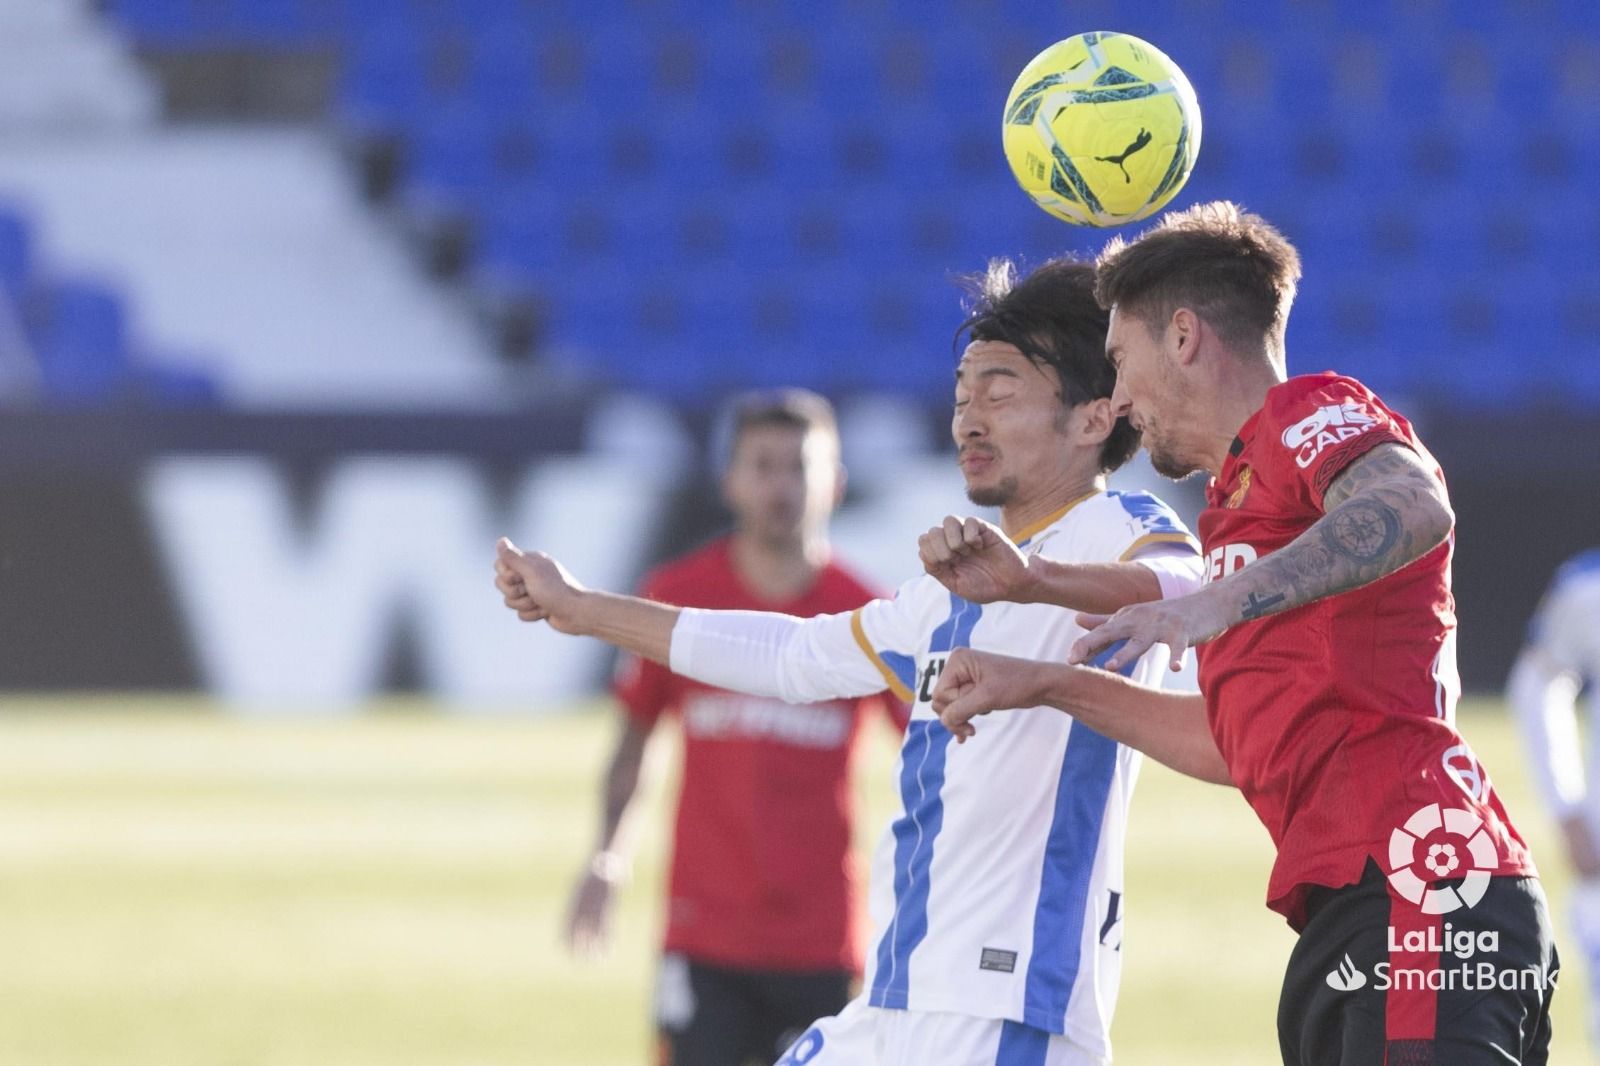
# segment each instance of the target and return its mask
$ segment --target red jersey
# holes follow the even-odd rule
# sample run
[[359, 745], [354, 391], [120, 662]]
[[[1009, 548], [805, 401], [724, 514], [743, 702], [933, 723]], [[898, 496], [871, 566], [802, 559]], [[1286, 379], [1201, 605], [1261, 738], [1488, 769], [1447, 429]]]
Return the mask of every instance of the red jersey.
[[[905, 709], [887, 696], [799, 705], [717, 689], [674, 674], [665, 666], [628, 656], [620, 666], [615, 692], [629, 714], [646, 728], [670, 711], [682, 719], [684, 763], [669, 887], [665, 949], [715, 964], [780, 971], [861, 970], [860, 873], [851, 851], [850, 764], [862, 724], [870, 712], [892, 713], [903, 730]], [[728, 538], [650, 573], [642, 584], [641, 596], [682, 607], [774, 611], [800, 617], [849, 612], [875, 598], [874, 592], [841, 565], [828, 564], [808, 591], [786, 603], [761, 600], [745, 585], [732, 564]]]
[[[1532, 860], [1472, 751], [1455, 728], [1454, 711], [1460, 688], [1455, 662], [1455, 615], [1450, 579], [1453, 536], [1411, 564], [1365, 587], [1236, 626], [1198, 649], [1200, 680], [1212, 731], [1234, 781], [1267, 828], [1277, 849], [1267, 902], [1299, 930], [1310, 886], [1340, 887], [1358, 882], [1369, 857], [1390, 874], [1408, 854], [1403, 848], [1391, 864], [1391, 844], [1411, 842], [1429, 817], [1411, 818], [1432, 804], [1463, 809], [1481, 821], [1495, 850], [1480, 845], [1472, 866], [1500, 875], [1533, 874]], [[1293, 378], [1269, 390], [1264, 404], [1241, 428], [1198, 522], [1210, 582], [1288, 544], [1323, 516], [1323, 494], [1342, 469], [1380, 444], [1397, 443], [1417, 452], [1442, 481], [1442, 473], [1409, 424], [1356, 380], [1327, 373]]]

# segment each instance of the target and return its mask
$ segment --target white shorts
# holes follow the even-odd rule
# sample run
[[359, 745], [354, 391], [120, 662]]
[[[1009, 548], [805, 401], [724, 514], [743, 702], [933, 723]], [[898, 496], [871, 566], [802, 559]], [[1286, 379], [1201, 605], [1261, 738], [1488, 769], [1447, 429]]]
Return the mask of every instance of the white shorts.
[[852, 1001], [839, 1015], [817, 1021], [790, 1048], [775, 1066], [1106, 1066], [1109, 1060], [1090, 1053], [1066, 1037], [1009, 1021], [948, 1013], [883, 1009], [870, 1006], [863, 995]]

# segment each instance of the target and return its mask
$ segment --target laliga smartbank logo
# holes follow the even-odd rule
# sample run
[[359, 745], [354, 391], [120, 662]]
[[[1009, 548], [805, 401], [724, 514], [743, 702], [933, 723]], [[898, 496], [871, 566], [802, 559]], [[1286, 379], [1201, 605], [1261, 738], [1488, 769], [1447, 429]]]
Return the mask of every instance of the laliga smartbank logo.
[[[1419, 907], [1423, 913], [1440, 915], [1476, 905], [1488, 890], [1492, 870], [1498, 867], [1498, 853], [1482, 820], [1470, 811], [1431, 804], [1418, 810], [1390, 836], [1388, 881], [1400, 896]], [[1465, 963], [1480, 951], [1493, 952], [1499, 949], [1498, 931], [1455, 930], [1449, 922], [1442, 929], [1410, 930], [1402, 936], [1389, 926], [1386, 949], [1390, 952], [1448, 954]], [[1355, 991], [1368, 985], [1368, 977], [1346, 953], [1338, 966], [1325, 977], [1328, 985], [1338, 991]], [[1375, 966], [1378, 989], [1386, 990], [1409, 971], [1393, 971], [1386, 961]], [[1460, 886], [1432, 885], [1428, 882], [1459, 878]], [[1426, 984], [1430, 979], [1419, 971], [1421, 981]]]
[[[1438, 925], [1401, 932], [1389, 925], [1385, 947], [1390, 959], [1372, 965], [1370, 976], [1346, 954], [1324, 980], [1336, 991], [1349, 992], [1371, 986], [1376, 990], [1547, 990], [1555, 986], [1557, 974], [1541, 967], [1507, 968], [1479, 955], [1493, 956], [1501, 950], [1499, 930], [1458, 928], [1447, 920]], [[1390, 838], [1388, 881], [1398, 895], [1418, 906], [1422, 914], [1441, 915], [1474, 907], [1484, 898], [1500, 859], [1484, 821], [1470, 811], [1433, 804], [1416, 811]], [[1437, 961], [1423, 967], [1409, 968], [1394, 965], [1395, 955], [1421, 956]]]

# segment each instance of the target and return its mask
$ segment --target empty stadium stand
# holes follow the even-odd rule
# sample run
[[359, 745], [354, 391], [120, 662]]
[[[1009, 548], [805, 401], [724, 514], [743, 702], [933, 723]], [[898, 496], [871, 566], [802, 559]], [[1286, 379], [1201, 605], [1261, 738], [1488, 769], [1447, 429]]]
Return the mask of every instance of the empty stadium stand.
[[[252, 48], [330, 53], [339, 67], [330, 117], [354, 144], [386, 146], [396, 173], [391, 199], [420, 230], [460, 246], [442, 259], [485, 303], [524, 323], [518, 342], [599, 378], [697, 401], [734, 385], [793, 379], [838, 392], [877, 390], [943, 396], [960, 312], [954, 278], [996, 256], [1092, 252], [1105, 236], [1055, 224], [1013, 186], [998, 145], [998, 109], [1016, 69], [1044, 44], [1081, 29], [1120, 28], [1160, 43], [1195, 81], [1206, 122], [1198, 169], [1178, 202], [1230, 196], [1280, 222], [1302, 249], [1307, 273], [1290, 333], [1293, 369], [1336, 367], [1425, 401], [1465, 406], [1600, 405], [1600, 211], [1591, 187], [1600, 159], [1600, 6], [1584, 0], [1286, 0], [1096, 0], [1068, 5], [1006, 0], [706, 0], [593, 4], [562, 0], [111, 0], [104, 9], [148, 53]], [[0, 231], [0, 270], [10, 276], [12, 251]]]

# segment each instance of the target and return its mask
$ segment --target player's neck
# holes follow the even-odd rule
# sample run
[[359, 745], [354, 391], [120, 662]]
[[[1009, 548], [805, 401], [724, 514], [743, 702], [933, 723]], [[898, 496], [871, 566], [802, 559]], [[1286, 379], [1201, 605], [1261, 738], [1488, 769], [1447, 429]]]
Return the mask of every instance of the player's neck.
[[730, 555], [733, 566], [743, 583], [761, 599], [778, 602], [790, 600], [804, 593], [814, 584], [820, 572], [830, 561], [831, 549], [825, 534], [805, 534], [793, 541], [773, 543], [741, 531], [731, 537]]
[[1268, 392], [1286, 379], [1282, 362], [1268, 359], [1252, 359], [1227, 362], [1222, 365], [1213, 395], [1197, 405], [1198, 409], [1211, 412], [1210, 427], [1206, 442], [1205, 469], [1214, 477], [1220, 476], [1233, 442], [1246, 422], [1264, 406]]
[[1093, 474], [1079, 473], [1068, 475], [1045, 491], [1024, 500], [1020, 499], [1003, 506], [1000, 513], [1002, 531], [1013, 540], [1025, 539], [1042, 526], [1051, 522], [1078, 501], [1088, 496], [1105, 490], [1105, 477], [1097, 471]]

